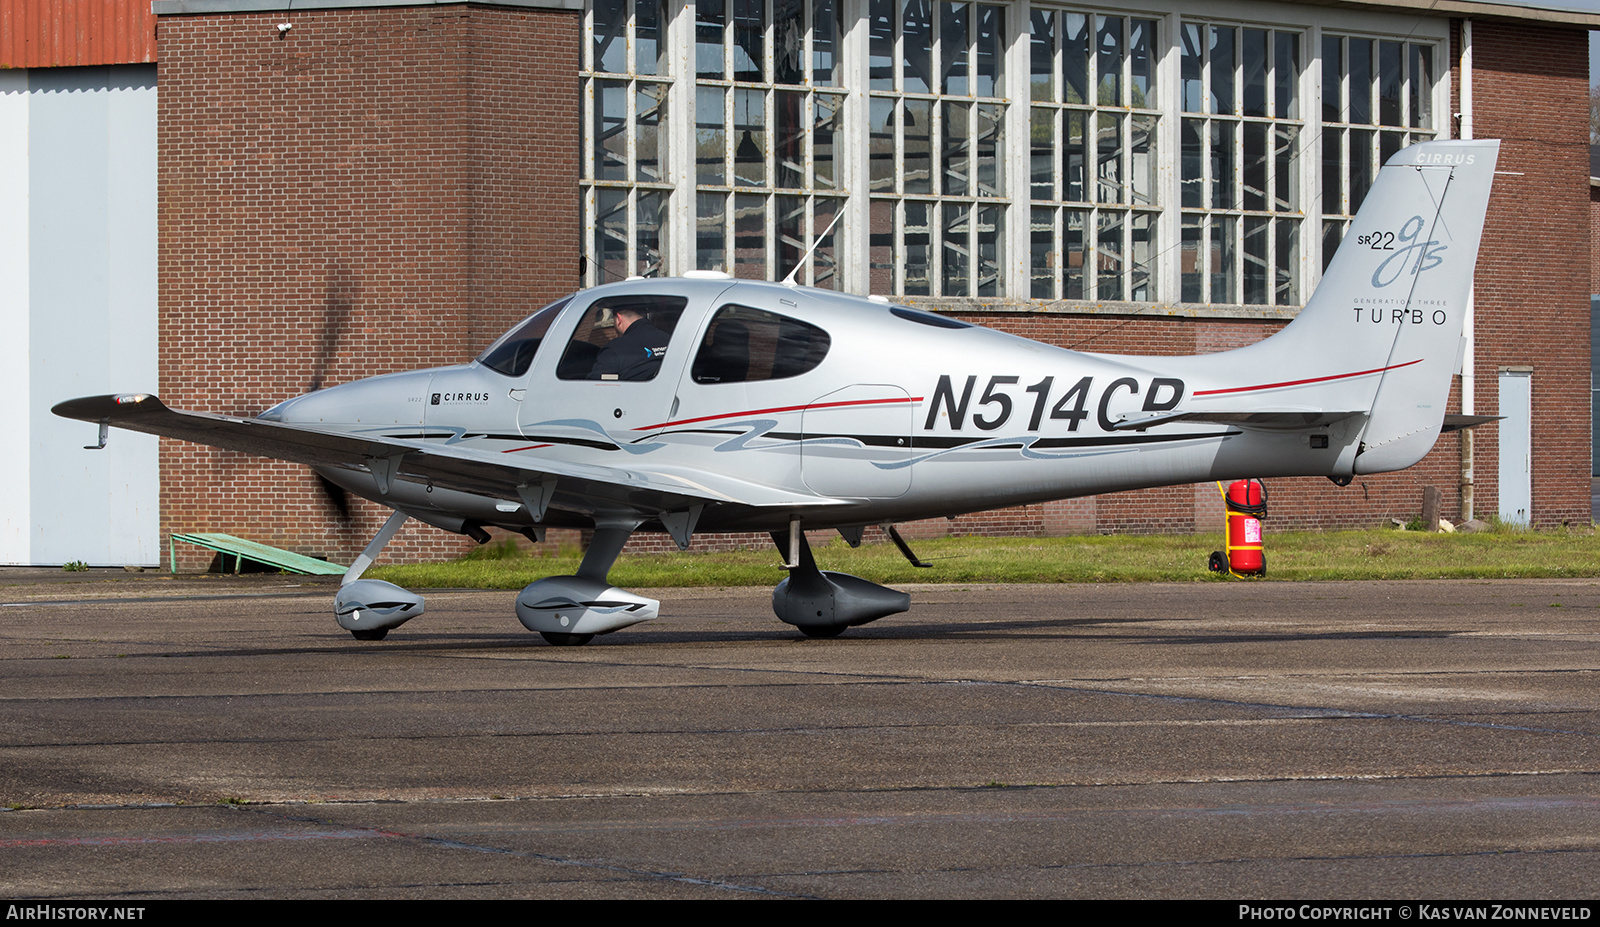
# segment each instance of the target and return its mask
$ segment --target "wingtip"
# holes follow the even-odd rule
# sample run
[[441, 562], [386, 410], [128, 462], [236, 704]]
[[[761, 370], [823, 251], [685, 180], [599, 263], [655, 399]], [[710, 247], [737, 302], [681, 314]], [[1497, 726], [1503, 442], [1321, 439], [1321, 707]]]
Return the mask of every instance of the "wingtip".
[[124, 393], [76, 398], [64, 401], [52, 407], [52, 413], [61, 417], [85, 421], [98, 421], [125, 417], [132, 414], [164, 410], [165, 406], [157, 396], [145, 393]]

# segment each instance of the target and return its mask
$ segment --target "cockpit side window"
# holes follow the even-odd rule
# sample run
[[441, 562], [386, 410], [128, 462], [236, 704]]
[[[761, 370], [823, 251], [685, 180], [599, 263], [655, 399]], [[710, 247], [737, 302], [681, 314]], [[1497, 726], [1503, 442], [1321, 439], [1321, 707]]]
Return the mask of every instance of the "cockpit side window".
[[558, 378], [565, 380], [606, 380], [647, 381], [655, 378], [665, 356], [670, 337], [687, 303], [684, 297], [634, 295], [599, 300], [586, 310], [565, 350], [557, 370]]
[[737, 305], [726, 305], [716, 311], [694, 359], [691, 375], [695, 382], [704, 384], [769, 380], [799, 376], [817, 367], [827, 354], [832, 341], [827, 332], [811, 324], [766, 311]]
[[477, 362], [490, 369], [509, 377], [519, 377], [525, 375], [532, 363], [542, 339], [555, 319], [571, 300], [571, 295], [543, 308], [498, 339], [477, 358]]

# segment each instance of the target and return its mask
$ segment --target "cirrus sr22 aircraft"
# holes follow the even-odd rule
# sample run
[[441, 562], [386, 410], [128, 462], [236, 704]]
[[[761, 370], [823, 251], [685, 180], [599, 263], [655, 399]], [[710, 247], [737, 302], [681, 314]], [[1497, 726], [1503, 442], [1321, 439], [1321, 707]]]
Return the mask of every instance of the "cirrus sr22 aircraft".
[[[1384, 166], [1312, 299], [1283, 331], [1248, 347], [1199, 357], [1138, 357], [1076, 352], [874, 299], [797, 286], [708, 276], [634, 280], [585, 290], [541, 309], [467, 364], [370, 378], [287, 400], [252, 419], [179, 411], [148, 394], [120, 394], [63, 401], [53, 412], [100, 425], [129, 429], [306, 464], [340, 487], [395, 510], [345, 576], [335, 602], [337, 622], [360, 639], [377, 639], [424, 610], [420, 595], [360, 575], [408, 517], [485, 541], [489, 525], [540, 537], [545, 526], [591, 528], [594, 535], [576, 575], [541, 578], [517, 594], [520, 622], [555, 644], [576, 644], [657, 616], [659, 602], [610, 586], [606, 578], [625, 541], [636, 531], [666, 531], [683, 549], [696, 531], [770, 531], [790, 569], [772, 597], [778, 618], [823, 638], [910, 607], [908, 595], [853, 576], [818, 570], [802, 529], [836, 529], [854, 545], [867, 525], [883, 525], [916, 563], [892, 526], [897, 522], [1139, 488], [1245, 477], [1324, 475], [1343, 486], [1354, 476], [1410, 467], [1431, 449], [1442, 430], [1498, 151], [1497, 141], [1433, 141], [1398, 152]], [[619, 360], [605, 349], [620, 329], [642, 324], [628, 340], [640, 356]]]

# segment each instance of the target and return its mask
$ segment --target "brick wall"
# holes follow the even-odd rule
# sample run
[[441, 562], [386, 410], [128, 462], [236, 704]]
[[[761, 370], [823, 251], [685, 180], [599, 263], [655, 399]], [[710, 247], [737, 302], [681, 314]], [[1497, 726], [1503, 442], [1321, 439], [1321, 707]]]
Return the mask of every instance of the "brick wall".
[[[1585, 395], [1589, 385], [1589, 280], [1590, 226], [1586, 110], [1588, 94], [1587, 32], [1578, 29], [1473, 21], [1475, 136], [1503, 139], [1499, 169], [1508, 173], [1497, 178], [1476, 279], [1478, 412], [1496, 414], [1499, 368], [1524, 365], [1533, 369], [1533, 523], [1541, 528], [1590, 523], [1590, 417]], [[1475, 456], [1477, 510], [1480, 515], [1497, 512], [1498, 428], [1479, 428]]]
[[[177, 407], [249, 416], [307, 390], [382, 373], [466, 360], [531, 309], [576, 287], [579, 18], [574, 12], [459, 6], [164, 17], [159, 28], [161, 395]], [[216, 530], [349, 562], [388, 511], [353, 499], [349, 518], [340, 516], [307, 469], [165, 440], [161, 457], [162, 532]], [[471, 542], [412, 522], [388, 549], [399, 560], [453, 555]], [[181, 552], [183, 566], [200, 566], [203, 555]], [[288, 19], [294, 28], [282, 38], [275, 24]]]

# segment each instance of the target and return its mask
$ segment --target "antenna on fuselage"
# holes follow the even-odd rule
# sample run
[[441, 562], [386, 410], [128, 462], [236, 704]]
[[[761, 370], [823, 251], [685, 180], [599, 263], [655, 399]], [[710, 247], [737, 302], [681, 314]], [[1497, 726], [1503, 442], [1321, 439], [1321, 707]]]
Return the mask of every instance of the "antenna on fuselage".
[[819, 246], [823, 240], [827, 238], [837, 223], [844, 215], [842, 208], [835, 216], [833, 220], [821, 235], [816, 237], [812, 245], [802, 256], [792, 271], [782, 282], [786, 286], [797, 286], [796, 276]]

